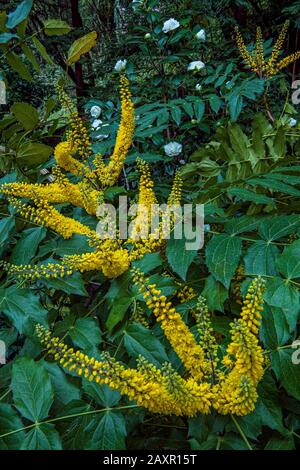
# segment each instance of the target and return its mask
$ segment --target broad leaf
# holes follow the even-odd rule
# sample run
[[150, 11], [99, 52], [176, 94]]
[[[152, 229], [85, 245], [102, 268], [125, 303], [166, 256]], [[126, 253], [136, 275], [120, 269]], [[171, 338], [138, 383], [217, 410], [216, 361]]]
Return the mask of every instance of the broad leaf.
[[16, 360], [13, 365], [12, 374], [12, 380], [11, 387], [13, 395], [14, 404], [23, 417], [33, 422], [37, 422], [47, 418], [51, 406], [53, 402], [53, 388], [48, 374], [40, 363], [34, 362], [34, 360], [24, 357]]

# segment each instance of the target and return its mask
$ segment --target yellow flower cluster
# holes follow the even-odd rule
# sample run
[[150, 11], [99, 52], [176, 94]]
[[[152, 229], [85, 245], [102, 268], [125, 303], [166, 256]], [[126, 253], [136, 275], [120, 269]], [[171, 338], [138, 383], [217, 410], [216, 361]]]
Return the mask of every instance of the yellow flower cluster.
[[186, 285], [182, 287], [177, 291], [176, 296], [179, 299], [180, 303], [188, 302], [189, 301], [196, 297], [197, 294], [196, 293], [193, 288], [187, 285]]
[[[171, 231], [175, 221], [175, 217], [172, 208], [175, 204], [180, 205], [182, 193], [182, 187], [183, 183], [182, 178], [178, 172], [175, 176], [170, 194], [165, 209], [161, 209], [158, 205], [154, 208], [157, 203], [157, 199], [154, 190], [154, 184], [152, 180], [148, 164], [138, 158], [137, 164], [140, 175], [140, 182], [138, 202], [138, 208], [137, 215], [134, 221], [127, 243], [135, 245], [130, 255], [132, 260], [139, 259], [147, 253], [162, 250], [165, 245], [165, 241], [168, 237], [168, 231]], [[153, 221], [158, 222], [154, 225], [158, 227], [154, 230], [151, 230]]]
[[100, 155], [96, 156], [95, 161], [97, 166], [95, 171], [93, 173], [99, 180], [103, 188], [104, 187], [113, 186], [117, 181], [122, 170], [128, 150], [131, 148], [134, 132], [134, 107], [131, 98], [131, 94], [129, 88], [129, 82], [126, 76], [122, 75], [120, 79], [120, 90], [122, 110], [121, 111], [121, 119], [118, 131], [115, 145], [113, 153], [110, 158], [108, 164], [105, 164]]
[[[199, 299], [195, 315], [200, 340], [199, 344], [172, 305], [155, 285], [150, 283], [143, 274], [134, 269], [133, 280], [139, 287], [147, 304], [159, 322], [167, 338], [186, 368], [188, 375], [183, 378], [175, 371], [170, 363], [164, 363], [160, 369], [150, 363], [143, 357], [138, 357], [136, 369], [127, 368], [104, 352], [100, 361], [67, 347], [59, 338], [52, 337], [51, 333], [41, 325], [37, 326], [36, 330], [41, 342], [47, 350], [61, 366], [89, 380], [101, 384], [107, 384], [112, 390], [118, 390], [151, 412], [168, 415], [193, 416], [199, 413], [209, 413], [214, 409], [222, 414], [244, 415], [253, 411], [257, 397], [257, 385], [263, 374], [263, 360], [262, 349], [258, 343], [257, 335], [248, 328], [249, 314], [242, 310], [242, 316], [232, 324], [232, 337], [222, 361], [224, 370], [219, 368], [218, 349], [211, 325], [205, 299]], [[255, 279], [250, 286], [245, 301], [245, 309], [252, 298], [255, 306], [258, 296], [261, 300], [264, 287], [262, 279]]]
[[139, 292], [142, 293], [147, 305], [152, 311], [156, 318], [160, 323], [166, 337], [181, 360], [187, 370], [197, 381], [203, 377], [205, 369], [205, 359], [203, 349], [197, 343], [195, 338], [183, 321], [180, 315], [172, 305], [156, 286], [155, 284], [150, 284], [143, 273], [133, 267], [133, 280], [139, 287]]
[[218, 346], [213, 330], [211, 322], [211, 317], [209, 313], [206, 301], [201, 295], [198, 299], [197, 308], [193, 312], [196, 320], [196, 324], [199, 336], [199, 343], [203, 350], [206, 362], [205, 366], [207, 379], [211, 378], [211, 382], [215, 383], [217, 376], [218, 354]]
[[[144, 206], [150, 211], [151, 205], [157, 202], [148, 165], [140, 160], [137, 164], [140, 172], [140, 185], [138, 201], [138, 213], [133, 225], [132, 234], [128, 240], [102, 240], [93, 229], [64, 214], [53, 205], [58, 204], [77, 206], [84, 209], [88, 214], [96, 216], [99, 205], [104, 202], [104, 189], [116, 183], [120, 175], [128, 151], [132, 143], [134, 128], [134, 110], [128, 80], [125, 76], [121, 76], [121, 119], [113, 154], [107, 164], [100, 155], [96, 155], [92, 163], [91, 146], [84, 124], [71, 100], [61, 87], [58, 87], [58, 93], [63, 107], [69, 118], [71, 129], [67, 134], [67, 141], [59, 143], [56, 147], [54, 153], [57, 165], [52, 169], [53, 184], [35, 184], [20, 182], [1, 185], [0, 191], [7, 196], [8, 201], [22, 217], [37, 225], [45, 225], [66, 239], [75, 234], [85, 235], [95, 251], [73, 256], [64, 256], [60, 262], [34, 266], [17, 266], [4, 263], [4, 267], [12, 273], [30, 280], [42, 277], [62, 277], [76, 271], [82, 272], [96, 270], [101, 270], [105, 276], [112, 278], [120, 275], [128, 269], [131, 261], [141, 258], [144, 254], [162, 249], [164, 245], [159, 229], [147, 239], [142, 237], [144, 229], [148, 230], [150, 222], [145, 217]], [[181, 177], [176, 175], [168, 204], [180, 201], [182, 184]], [[72, 176], [72, 183], [68, 177], [69, 172]]]
[[62, 107], [67, 114], [69, 119], [71, 130], [68, 136], [68, 140], [71, 145], [71, 149], [74, 148], [83, 160], [88, 160], [92, 153], [91, 149], [91, 145], [87, 131], [87, 130], [83, 122], [78, 113], [78, 111], [70, 98], [61, 85], [57, 85], [57, 90], [59, 99], [61, 103]]
[[[103, 360], [99, 361], [67, 346], [57, 338], [51, 337], [51, 333], [39, 324], [36, 329], [42, 344], [46, 346], [48, 353], [53, 355], [55, 360], [63, 367], [99, 384], [106, 384], [114, 390], [118, 390], [123, 394], [127, 395], [130, 400], [135, 400], [137, 404], [155, 413], [194, 416], [197, 412], [208, 413], [210, 408], [211, 393], [208, 384], [198, 384], [192, 379], [185, 380], [170, 371], [161, 370], [150, 364], [144, 358], [140, 359], [137, 370], [127, 368], [112, 358], [107, 354], [103, 354]], [[177, 381], [171, 380], [176, 375]]]
[[231, 413], [242, 415], [249, 413], [254, 409], [257, 396], [256, 387], [263, 374], [263, 352], [258, 340], [258, 328], [260, 321], [263, 301], [264, 283], [261, 277], [253, 280], [249, 288], [244, 301], [241, 313], [241, 318], [232, 324], [231, 338], [231, 342], [228, 346], [223, 361], [224, 366], [228, 368], [229, 372], [223, 378], [220, 383], [215, 385], [215, 396], [214, 407], [222, 414]]
[[95, 233], [93, 230], [76, 220], [65, 216], [43, 199], [34, 198], [31, 205], [22, 202], [18, 199], [14, 197], [8, 197], [9, 204], [16, 209], [21, 216], [38, 225], [44, 226], [44, 225], [63, 236], [66, 240], [75, 234], [80, 234], [93, 237]]
[[286, 21], [274, 46], [269, 60], [265, 60], [264, 54], [263, 39], [261, 30], [258, 26], [256, 33], [256, 42], [255, 47], [252, 53], [248, 51], [238, 27], [236, 27], [236, 38], [237, 46], [242, 57], [250, 69], [262, 78], [268, 78], [278, 73], [279, 71], [295, 61], [300, 57], [300, 50], [278, 61], [278, 58], [282, 49], [289, 25], [289, 21]]

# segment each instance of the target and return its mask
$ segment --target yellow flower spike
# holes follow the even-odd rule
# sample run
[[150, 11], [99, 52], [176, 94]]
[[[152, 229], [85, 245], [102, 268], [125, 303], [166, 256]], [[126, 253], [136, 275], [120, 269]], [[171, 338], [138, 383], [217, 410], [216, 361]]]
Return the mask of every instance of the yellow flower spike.
[[[50, 332], [41, 325], [36, 326], [37, 335], [47, 350], [61, 366], [99, 384], [106, 384], [114, 390], [118, 390], [139, 405], [154, 413], [182, 416], [194, 416], [198, 413], [209, 413], [213, 409], [222, 414], [246, 415], [254, 410], [257, 397], [257, 385], [263, 374], [264, 360], [257, 336], [248, 325], [249, 307], [246, 313], [242, 309], [242, 316], [232, 324], [231, 340], [221, 363], [226, 366], [225, 372], [218, 368], [217, 347], [212, 331], [206, 303], [203, 298], [199, 299], [196, 316], [200, 339], [200, 346], [196, 343], [194, 338], [172, 305], [156, 286], [148, 282], [144, 274], [133, 268], [134, 281], [145, 295], [148, 291], [147, 303], [162, 326], [167, 338], [186, 367], [189, 375], [183, 378], [167, 363], [159, 369], [140, 356], [137, 361], [137, 369], [127, 368], [107, 353], [102, 353], [103, 360], [98, 361], [79, 351], [74, 351], [57, 338], [53, 338]], [[258, 305], [263, 287], [262, 280], [258, 278], [251, 283], [245, 301], [254, 300]], [[200, 372], [202, 368], [207, 373], [207, 363], [214, 367], [210, 369], [210, 376]], [[214, 380], [210, 379], [214, 374]]]
[[266, 79], [276, 74], [280, 70], [296, 60], [300, 57], [300, 50], [284, 58], [278, 62], [278, 58], [281, 52], [287, 32], [289, 25], [289, 21], [286, 21], [283, 26], [278, 38], [274, 45], [270, 59], [266, 62], [264, 57], [263, 40], [261, 30], [258, 26], [256, 36], [256, 43], [252, 55], [247, 49], [238, 27], [236, 27], [236, 38], [237, 46], [242, 57], [245, 61], [249, 68], [261, 78]]
[[[94, 358], [84, 357], [83, 364], [75, 352], [74, 355], [73, 349], [63, 348], [58, 344], [58, 338], [52, 338], [51, 334], [41, 325], [36, 325], [36, 332], [42, 344], [49, 349], [47, 345], [51, 344], [51, 354], [55, 356], [58, 361], [63, 360], [65, 367], [76, 371], [77, 375], [86, 377], [89, 380], [94, 380], [99, 384], [106, 384], [114, 390], [118, 390], [123, 394], [127, 395], [130, 400], [135, 400], [139, 406], [143, 406], [151, 412], [169, 415], [188, 416], [193, 416], [197, 413], [208, 413], [210, 409], [210, 404], [212, 395], [208, 384], [197, 385], [193, 380], [178, 379], [181, 388], [181, 392], [177, 391], [176, 383], [172, 385], [172, 391], [170, 391], [170, 384], [168, 379], [161, 371], [151, 364], [148, 365], [146, 359], [141, 367], [141, 361], [137, 370], [126, 368], [121, 364], [107, 354], [103, 354], [103, 361], [95, 361]], [[73, 365], [68, 365], [71, 357], [74, 361]], [[182, 392], [182, 387], [184, 390], [184, 395]]]
[[117, 135], [115, 146], [113, 153], [109, 159], [108, 164], [105, 164], [100, 155], [97, 155], [95, 162], [97, 166], [95, 171], [93, 172], [99, 179], [103, 187], [112, 186], [117, 182], [123, 167], [127, 153], [132, 144], [134, 132], [134, 108], [129, 87], [129, 82], [126, 76], [122, 74], [120, 81], [121, 109], [121, 119]]
[[150, 293], [150, 298], [146, 296], [148, 306], [153, 312], [155, 316], [160, 323], [163, 330], [168, 340], [186, 368], [195, 379], [202, 379], [206, 364], [203, 349], [197, 343], [193, 335], [183, 321], [180, 315], [175, 309], [170, 302], [166, 302], [166, 297], [157, 290], [155, 285], [149, 285], [149, 281], [142, 273], [133, 268], [133, 282], [138, 286], [142, 287], [143, 294]]

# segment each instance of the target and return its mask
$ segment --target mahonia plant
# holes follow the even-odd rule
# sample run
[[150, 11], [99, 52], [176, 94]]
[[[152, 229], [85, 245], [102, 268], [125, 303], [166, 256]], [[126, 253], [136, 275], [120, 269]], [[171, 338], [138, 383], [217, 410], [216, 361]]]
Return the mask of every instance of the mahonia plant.
[[[103, 240], [94, 229], [62, 213], [53, 205], [58, 204], [68, 204], [82, 208], [97, 221], [97, 210], [100, 204], [104, 203], [104, 190], [116, 184], [123, 168], [127, 153], [132, 144], [134, 133], [134, 109], [127, 76], [121, 75], [121, 119], [113, 152], [107, 162], [99, 153], [93, 158], [91, 146], [87, 130], [75, 106], [62, 87], [58, 86], [58, 94], [63, 108], [69, 117], [70, 129], [67, 134], [67, 139], [56, 146], [54, 153], [56, 165], [52, 170], [55, 182], [43, 184], [22, 182], [3, 184], [0, 188], [0, 192], [5, 194], [10, 205], [23, 217], [35, 224], [46, 226], [66, 239], [78, 234], [86, 236], [93, 251], [78, 255], [64, 256], [59, 262], [36, 265], [13, 265], [9, 263], [1, 263], [9, 273], [32, 280], [44, 277], [63, 277], [76, 271], [83, 272], [97, 270], [109, 278], [118, 277], [129, 268], [131, 261], [141, 258], [144, 254], [162, 249], [164, 245], [163, 228], [161, 222], [155, 233], [150, 233], [148, 238], [143, 234], [151, 225], [148, 215], [152, 204], [157, 202], [148, 164], [138, 159], [137, 164], [140, 174], [140, 181], [138, 201], [138, 211], [129, 238], [125, 240], [108, 235]], [[180, 203], [182, 187], [180, 175], [176, 174], [165, 212], [168, 212], [172, 205]], [[164, 213], [160, 212], [161, 219]]]
[[291, 63], [292, 63], [300, 57], [300, 51], [297, 51], [278, 61], [287, 32], [289, 25], [289, 21], [286, 21], [283, 26], [278, 38], [273, 48], [270, 58], [267, 61], [265, 58], [262, 33], [261, 28], [257, 26], [256, 35], [256, 42], [252, 53], [248, 50], [238, 27], [236, 27], [236, 38], [237, 46], [242, 57], [249, 68], [261, 78], [268, 78], [273, 76], [279, 72], [282, 69], [286, 67]]
[[164, 363], [160, 369], [150, 363], [143, 357], [139, 356], [136, 369], [127, 367], [104, 351], [100, 360], [70, 348], [57, 337], [53, 337], [50, 331], [40, 325], [36, 326], [37, 335], [49, 354], [64, 368], [99, 384], [106, 384], [113, 390], [117, 390], [149, 411], [166, 415], [194, 416], [198, 413], [207, 414], [215, 410], [222, 414], [246, 415], [254, 410], [257, 397], [257, 385], [262, 377], [264, 364], [263, 350], [259, 344], [258, 334], [263, 304], [264, 281], [260, 278], [255, 278], [251, 283], [243, 303], [240, 317], [231, 324], [231, 339], [223, 356], [213, 331], [209, 312], [204, 298], [200, 297], [194, 312], [199, 338], [198, 342], [192, 333], [172, 304], [157, 286], [149, 281], [145, 274], [133, 267], [133, 283], [137, 286], [147, 305], [160, 325], [167, 339], [185, 367], [186, 372], [183, 377], [174, 370], [171, 363]]

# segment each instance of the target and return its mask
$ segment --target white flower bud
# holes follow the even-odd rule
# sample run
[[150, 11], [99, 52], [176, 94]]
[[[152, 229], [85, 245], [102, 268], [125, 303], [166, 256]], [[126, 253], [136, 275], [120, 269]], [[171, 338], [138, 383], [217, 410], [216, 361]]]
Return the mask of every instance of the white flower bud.
[[165, 33], [167, 33], [178, 28], [180, 25], [180, 23], [176, 20], [173, 18], [168, 19], [170, 20], [165, 21], [163, 26], [162, 31]]
[[195, 38], [199, 40], [205, 41], [206, 39], [206, 33], [204, 29], [202, 29], [196, 33]]
[[118, 60], [115, 65], [114, 69], [118, 72], [121, 72], [125, 70], [127, 64], [127, 60], [125, 59], [123, 60]]
[[164, 145], [164, 150], [166, 155], [171, 157], [176, 156], [178, 156], [182, 151], [182, 146], [181, 144], [174, 141], [168, 144]]
[[204, 68], [205, 66], [205, 64], [201, 61], [193, 61], [189, 63], [188, 68], [187, 66], [188, 71], [198, 71]]
[[102, 110], [101, 110], [100, 106], [96, 105], [94, 105], [90, 110], [90, 114], [92, 118], [97, 119], [100, 115]]

